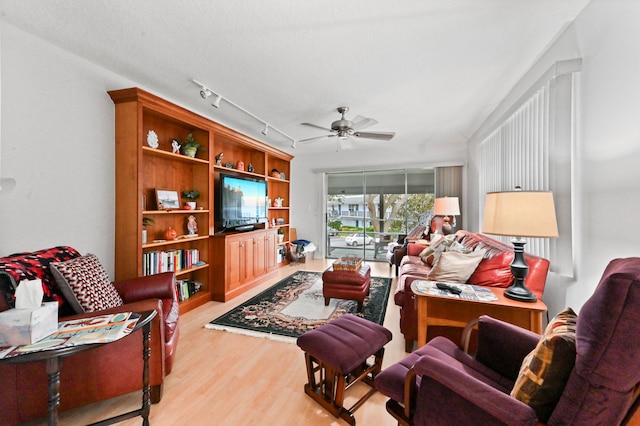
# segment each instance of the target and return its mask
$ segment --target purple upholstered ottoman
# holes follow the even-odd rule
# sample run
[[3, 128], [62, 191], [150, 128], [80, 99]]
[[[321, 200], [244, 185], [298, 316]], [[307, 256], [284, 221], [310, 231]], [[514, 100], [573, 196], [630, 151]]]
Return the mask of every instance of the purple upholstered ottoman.
[[[350, 314], [346, 314], [316, 329], [308, 331], [297, 339], [297, 344], [305, 353], [308, 382], [305, 386], [305, 392], [335, 416], [343, 419], [351, 425], [355, 425], [354, 411], [376, 392], [374, 381], [375, 377], [381, 370], [385, 346], [392, 338], [391, 332], [380, 325]], [[372, 387], [370, 391], [348, 409], [343, 406], [345, 393], [351, 386], [360, 381]], [[372, 363], [368, 360], [373, 357]]]

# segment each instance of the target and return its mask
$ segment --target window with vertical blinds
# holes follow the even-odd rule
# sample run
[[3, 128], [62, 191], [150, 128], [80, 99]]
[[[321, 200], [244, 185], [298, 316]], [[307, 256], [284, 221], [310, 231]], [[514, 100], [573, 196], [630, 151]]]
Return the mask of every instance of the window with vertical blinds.
[[[480, 144], [480, 159], [482, 166], [481, 180], [480, 185], [482, 195], [488, 192], [512, 190], [519, 186], [524, 190], [550, 190], [549, 186], [548, 111], [548, 84], [535, 93]], [[536, 239], [527, 239], [527, 251], [534, 254], [549, 258], [549, 239]], [[484, 211], [484, 197], [481, 197], [481, 211]]]
[[[479, 170], [480, 224], [484, 210], [484, 200], [486, 192], [514, 190], [518, 186], [525, 190], [544, 190], [553, 192], [560, 235], [558, 239], [527, 238], [526, 251], [551, 260], [551, 268], [556, 272], [572, 274], [571, 223], [571, 164], [573, 137], [573, 101], [574, 83], [573, 74], [580, 69], [573, 67], [559, 67], [557, 63], [543, 79], [539, 80], [492, 128], [478, 145]], [[569, 164], [566, 164], [565, 158], [569, 158]]]

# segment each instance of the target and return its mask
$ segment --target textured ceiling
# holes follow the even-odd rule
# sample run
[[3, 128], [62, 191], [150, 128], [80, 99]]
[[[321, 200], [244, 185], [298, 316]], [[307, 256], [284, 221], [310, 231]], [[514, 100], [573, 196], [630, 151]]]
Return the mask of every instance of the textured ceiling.
[[[348, 119], [359, 115], [375, 118], [379, 122], [368, 131], [396, 131], [396, 137], [389, 142], [360, 141], [355, 148], [393, 144], [402, 147], [432, 143], [460, 144], [465, 142], [564, 27], [584, 8], [588, 0], [427, 0], [389, 1], [378, 0], [270, 1], [172, 0], [1, 0], [0, 19], [137, 82], [149, 90], [291, 153], [290, 142], [273, 131], [261, 136], [262, 125], [224, 102], [219, 110], [209, 107], [190, 80], [194, 78], [297, 140], [322, 135], [323, 131], [299, 125], [307, 121], [326, 127], [340, 117], [334, 108], [344, 105], [351, 108]], [[297, 153], [336, 149], [334, 139], [298, 146]]]

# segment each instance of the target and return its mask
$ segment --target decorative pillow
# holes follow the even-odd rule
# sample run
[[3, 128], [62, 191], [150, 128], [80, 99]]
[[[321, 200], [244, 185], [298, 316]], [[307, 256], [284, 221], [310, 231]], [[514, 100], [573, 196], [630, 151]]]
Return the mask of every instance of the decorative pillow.
[[87, 253], [87, 255], [63, 262], [56, 262], [51, 264], [51, 269], [60, 289], [73, 308], [76, 313], [93, 312], [123, 305], [123, 301], [108, 277], [104, 269], [95, 255]]
[[[469, 283], [475, 285], [497, 287], [506, 288], [510, 286], [514, 279], [510, 269], [510, 265], [514, 257], [513, 252], [501, 252], [499, 254], [483, 259], [469, 279]], [[487, 252], [484, 256], [491, 256], [491, 252]]]
[[535, 349], [525, 357], [515, 384], [511, 392], [511, 396], [531, 406], [535, 411], [539, 421], [543, 423], [547, 422], [559, 400], [575, 364], [576, 352], [575, 339], [577, 316], [571, 308], [567, 308], [566, 310], [556, 315], [546, 328], [544, 333]]
[[432, 281], [441, 281], [459, 283], [466, 283], [467, 281], [483, 258], [484, 254], [484, 249], [469, 253], [464, 253], [456, 251], [448, 251], [441, 253], [426, 278]]

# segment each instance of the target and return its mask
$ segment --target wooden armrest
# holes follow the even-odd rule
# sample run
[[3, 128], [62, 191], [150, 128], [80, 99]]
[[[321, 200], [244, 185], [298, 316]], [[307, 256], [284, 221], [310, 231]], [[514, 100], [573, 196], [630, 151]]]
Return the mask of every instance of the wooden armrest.
[[477, 328], [479, 322], [479, 318], [476, 318], [468, 323], [463, 329], [461, 343], [460, 347], [465, 353], [469, 354], [469, 345], [472, 331]]

